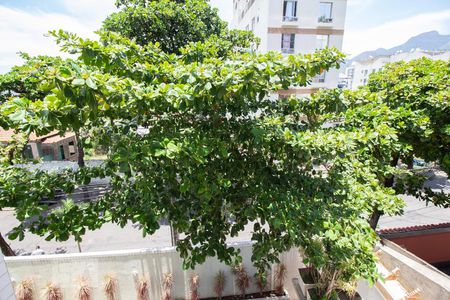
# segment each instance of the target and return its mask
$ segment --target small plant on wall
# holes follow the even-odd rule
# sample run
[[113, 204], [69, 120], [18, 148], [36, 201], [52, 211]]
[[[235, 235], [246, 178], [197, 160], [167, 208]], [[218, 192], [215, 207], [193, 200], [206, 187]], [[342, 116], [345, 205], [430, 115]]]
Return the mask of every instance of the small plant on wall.
[[223, 292], [225, 288], [226, 281], [226, 277], [224, 271], [220, 270], [217, 274], [214, 279], [214, 290], [219, 300], [223, 299], [222, 298]]
[[19, 282], [16, 287], [15, 290], [16, 299], [19, 300], [34, 300], [34, 296], [33, 281], [30, 279], [26, 279]]
[[171, 295], [173, 283], [173, 277], [172, 273], [165, 273], [163, 276], [163, 295], [162, 300], [170, 300], [172, 299]]
[[85, 277], [81, 277], [76, 280], [76, 300], [91, 300], [92, 298], [92, 289], [89, 284], [88, 279]]
[[246, 291], [249, 288], [250, 284], [250, 278], [243, 264], [235, 265], [232, 269], [232, 271], [235, 276], [235, 281], [236, 285], [240, 292], [243, 299], [245, 297]]
[[191, 300], [199, 300], [199, 294], [198, 290], [199, 286], [199, 275], [197, 274], [192, 274], [191, 273], [189, 285], [190, 283], [190, 288]]
[[278, 264], [277, 267], [275, 274], [275, 279], [274, 277], [275, 283], [275, 292], [278, 294], [283, 294], [284, 292], [284, 286], [285, 280], [287, 276], [287, 269], [285, 264], [281, 263], [282, 264]]
[[267, 280], [268, 276], [268, 272], [266, 271], [262, 273], [256, 273], [254, 276], [255, 285], [256, 285], [261, 296], [269, 287], [269, 281]]
[[107, 300], [117, 300], [118, 298], [117, 294], [118, 292], [118, 281], [115, 275], [111, 274], [109, 274], [105, 276], [105, 280], [103, 288], [105, 295]]
[[137, 300], [148, 300], [149, 298], [149, 292], [150, 284], [148, 279], [144, 277], [140, 277], [137, 282], [137, 287], [136, 285], [137, 293]]
[[43, 299], [46, 300], [62, 300], [63, 298], [63, 296], [61, 288], [57, 285], [53, 283], [48, 283], [44, 289], [43, 294]]

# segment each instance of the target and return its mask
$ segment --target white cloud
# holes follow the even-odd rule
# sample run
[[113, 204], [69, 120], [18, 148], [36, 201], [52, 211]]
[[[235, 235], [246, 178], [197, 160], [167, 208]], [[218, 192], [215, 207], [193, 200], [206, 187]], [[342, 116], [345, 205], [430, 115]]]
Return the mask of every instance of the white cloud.
[[415, 16], [393, 21], [377, 26], [365, 29], [350, 29], [345, 32], [343, 48], [344, 52], [352, 56], [356, 55], [364, 51], [370, 50], [374, 50], [378, 48], [391, 48], [406, 42], [409, 38], [424, 32], [436, 30], [442, 34], [446, 34], [450, 33], [450, 10], [416, 15]]
[[113, 0], [74, 0], [62, 0], [63, 4], [69, 13], [75, 16], [79, 19], [87, 20], [88, 22], [96, 24], [100, 20], [104, 19], [112, 12], [116, 10]]
[[347, 3], [349, 7], [366, 7], [371, 5], [374, 1], [375, 0], [348, 0]]
[[12, 65], [20, 64], [21, 61], [16, 52], [26, 52], [32, 55], [38, 55], [42, 54], [51, 55], [59, 55], [58, 48], [53, 39], [44, 36], [49, 30], [62, 29], [79, 34], [84, 37], [95, 38], [94, 31], [100, 28], [102, 20], [115, 9], [109, 5], [113, 1], [105, 0], [89, 1], [87, 0], [64, 0], [64, 3], [67, 8], [67, 13], [50, 13], [35, 9], [24, 11], [26, 10], [15, 9], [0, 5], [0, 40], [2, 44], [0, 48], [0, 73], [7, 72]]

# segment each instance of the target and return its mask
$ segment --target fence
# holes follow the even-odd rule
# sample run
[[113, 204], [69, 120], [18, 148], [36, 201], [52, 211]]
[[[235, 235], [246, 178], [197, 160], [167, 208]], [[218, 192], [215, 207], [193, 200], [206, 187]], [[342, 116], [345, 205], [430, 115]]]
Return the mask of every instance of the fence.
[[[215, 258], [208, 258], [205, 263], [199, 266], [194, 270], [182, 270], [182, 260], [173, 247], [167, 248], [102, 252], [20, 257], [7, 258], [6, 262], [12, 278], [16, 282], [26, 279], [33, 279], [36, 291], [41, 291], [47, 283], [51, 282], [60, 286], [66, 299], [73, 299], [76, 288], [75, 282], [81, 276], [87, 277], [93, 290], [93, 299], [105, 299], [103, 288], [106, 275], [113, 274], [117, 278], [121, 300], [136, 299], [136, 279], [144, 275], [150, 281], [150, 299], [161, 299], [162, 291], [162, 278], [165, 273], [172, 273], [174, 281], [172, 292], [172, 299], [189, 299], [189, 279], [192, 273], [198, 274], [200, 282], [199, 291], [201, 297], [215, 297], [214, 288], [214, 277], [221, 270], [225, 271], [226, 281], [223, 295], [229, 295], [240, 294], [235, 285], [234, 278], [229, 267], [220, 262]], [[240, 249], [243, 263], [252, 279], [256, 271], [250, 260], [252, 251], [250, 242], [232, 244], [233, 247]], [[297, 265], [298, 253], [295, 249], [281, 255], [281, 260], [292, 265]], [[248, 292], [257, 292], [256, 285], [252, 282]], [[274, 271], [272, 271], [270, 281], [273, 286]]]

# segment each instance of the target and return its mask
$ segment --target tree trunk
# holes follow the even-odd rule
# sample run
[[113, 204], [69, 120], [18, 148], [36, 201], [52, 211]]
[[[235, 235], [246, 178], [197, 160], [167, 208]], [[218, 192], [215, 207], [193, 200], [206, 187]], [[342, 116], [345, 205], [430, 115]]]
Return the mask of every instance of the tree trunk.
[[[369, 223], [372, 229], [376, 230], [379, 220], [382, 215], [382, 212], [378, 210], [379, 209], [375, 207], [373, 212], [370, 218]], [[387, 187], [393, 187], [394, 185], [394, 176], [390, 176], [390, 177], [385, 178], [384, 186]], [[390, 166], [395, 167], [398, 165], [399, 158], [399, 154], [395, 154], [392, 159], [390, 163]]]
[[369, 221], [370, 227], [374, 230], [376, 230], [379, 220], [382, 214], [376, 207], [374, 211], [371, 216]]
[[3, 237], [1, 233], [0, 234], [0, 247], [2, 252], [4, 256], [15, 256], [15, 254], [11, 247], [9, 245]]
[[84, 150], [82, 142], [80, 136], [79, 132], [76, 132], [77, 147], [78, 153], [78, 165], [79, 167], [83, 167], [85, 166], [84, 155]]

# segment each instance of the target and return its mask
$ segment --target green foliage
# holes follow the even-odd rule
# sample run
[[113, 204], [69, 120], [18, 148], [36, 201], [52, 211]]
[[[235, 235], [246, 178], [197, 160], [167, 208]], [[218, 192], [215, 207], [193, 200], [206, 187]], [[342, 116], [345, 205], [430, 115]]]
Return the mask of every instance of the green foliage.
[[[202, 36], [191, 35], [180, 45], [159, 46], [154, 36], [144, 41], [133, 41], [114, 32], [100, 32], [100, 41], [92, 41], [61, 31], [51, 33], [64, 51], [74, 54], [74, 59], [56, 60], [44, 68], [31, 63], [28, 71], [17, 75], [19, 80], [32, 73], [36, 84], [31, 87], [43, 96], [33, 98], [26, 92], [7, 96], [0, 108], [2, 124], [9, 128], [40, 134], [52, 131], [96, 132], [95, 142], [109, 151], [105, 163], [96, 169], [87, 167], [57, 174], [23, 169], [16, 166], [3, 166], [0, 170], [0, 207], [17, 206], [17, 217], [21, 222], [12, 237], [22, 238], [28, 229], [49, 239], [66, 240], [72, 235], [79, 241], [87, 229], [97, 229], [108, 221], [124, 226], [130, 221], [141, 223], [144, 236], [158, 230], [160, 218], [168, 218], [176, 231], [182, 234], [177, 246], [186, 268], [192, 268], [213, 256], [230, 265], [240, 263], [239, 251], [226, 243], [227, 236], [237, 236], [249, 222], [253, 224], [253, 261], [262, 273], [281, 253], [293, 247], [303, 247], [310, 263], [325, 270], [340, 270], [339, 279], [353, 281], [363, 277], [372, 281], [377, 278], [373, 248], [377, 239], [367, 220], [376, 209], [384, 213], [398, 214], [404, 204], [397, 195], [410, 187], [426, 198], [429, 191], [420, 190], [421, 181], [411, 179], [414, 174], [402, 171], [390, 164], [394, 155], [405, 157], [418, 150], [408, 143], [408, 135], [413, 133], [435, 138], [428, 126], [433, 118], [421, 106], [395, 105], [386, 95], [387, 84], [373, 77], [368, 89], [356, 92], [324, 91], [309, 99], [270, 100], [271, 93], [294, 86], [306, 86], [313, 76], [339, 65], [343, 56], [334, 49], [327, 49], [311, 54], [285, 57], [278, 53], [259, 54], [236, 50], [234, 44], [250, 40], [247, 33], [226, 31], [230, 36], [224, 39], [224, 32]], [[77, 186], [99, 177], [110, 179], [110, 191], [97, 201], [80, 205], [69, 202], [45, 214], [39, 199], [52, 196], [57, 188], [69, 193]], [[159, 5], [168, 4], [160, 13], [169, 14], [179, 9], [166, 1], [134, 3], [123, 1], [122, 13], [135, 14], [141, 19], [147, 12], [153, 19]], [[445, 93], [441, 87], [437, 93], [430, 93], [430, 102], [447, 104]], [[195, 12], [184, 9], [177, 18], [184, 22]], [[395, 175], [399, 180], [395, 186], [385, 186], [385, 180]], [[116, 18], [128, 22], [128, 17], [114, 15], [105, 24]], [[448, 128], [441, 125], [440, 133], [446, 133]], [[87, 139], [84, 144], [88, 149], [91, 144]], [[446, 201], [435, 194], [436, 201]]]
[[[305, 115], [307, 120], [305, 124], [311, 128], [322, 127], [326, 122], [338, 121], [337, 128], [342, 128], [347, 131], [366, 129], [372, 132], [372, 136], [367, 140], [360, 140], [368, 144], [364, 152], [359, 153], [358, 159], [371, 167], [380, 183], [385, 186], [391, 185], [391, 178], [395, 178], [394, 190], [396, 194], [409, 194], [442, 207], [450, 207], [450, 198], [443, 192], [437, 192], [424, 187], [425, 177], [414, 171], [409, 171], [396, 166], [400, 158], [404, 162], [411, 162], [413, 157], [419, 157], [431, 162], [437, 162], [443, 170], [449, 172], [446, 159], [450, 152], [450, 136], [446, 129], [450, 121], [450, 105], [448, 85], [450, 84], [449, 62], [421, 59], [407, 63], [400, 62], [386, 66], [382, 71], [371, 75], [368, 86], [356, 91], [343, 91], [337, 90], [323, 91], [315, 95], [310, 99], [296, 100], [290, 99], [290, 104], [298, 106]], [[381, 144], [377, 137], [382, 132], [389, 133], [389, 140]], [[373, 207], [377, 207], [381, 203], [375, 202]], [[382, 207], [382, 212], [390, 209]]]
[[180, 49], [191, 43], [209, 41], [221, 45], [225, 44], [223, 49], [217, 48], [223, 55], [229, 47], [236, 49], [243, 48], [247, 49], [258, 40], [251, 34], [253, 33], [235, 30], [231, 31], [227, 29], [227, 24], [218, 17], [217, 9], [211, 7], [208, 1], [204, 0], [188, 0], [184, 1], [163, 0], [159, 1], [117, 1], [120, 11], [112, 14], [104, 21], [103, 30], [117, 32], [124, 36], [135, 40], [138, 45], [146, 45], [150, 43], [158, 43], [163, 51], [169, 53], [180, 53]]
[[413, 154], [428, 161], [438, 161], [444, 170], [450, 173], [450, 166], [448, 162], [448, 156], [450, 152], [450, 92], [449, 88], [450, 82], [450, 61], [435, 61], [424, 58], [408, 63], [401, 62], [389, 65], [382, 71], [371, 76], [368, 85], [368, 90], [379, 95], [381, 101], [394, 111], [407, 117], [398, 122], [397, 126], [400, 132], [399, 137], [402, 142], [411, 146]]
[[57, 57], [42, 56], [34, 57], [30, 57], [29, 55], [22, 53], [21, 56], [26, 62], [22, 65], [13, 67], [11, 71], [5, 74], [0, 75], [0, 103], [4, 102], [11, 97], [16, 96], [20, 96], [32, 100], [42, 99], [47, 94], [39, 88], [40, 84], [39, 80], [40, 76], [36, 74], [52, 68], [56, 64], [60, 63], [61, 59]]
[[[104, 33], [100, 42], [85, 40], [64, 32], [54, 32], [63, 49], [79, 55], [78, 59], [61, 61], [60, 65], [40, 73], [41, 86], [48, 94], [42, 100], [32, 101], [22, 98], [11, 98], [1, 108], [4, 120], [13, 128], [26, 128], [37, 133], [53, 130], [88, 130], [95, 125], [99, 138], [109, 150], [106, 162], [97, 169], [88, 168], [56, 174], [28, 171], [14, 167], [2, 168], [2, 205], [17, 206], [19, 221], [30, 220], [28, 229], [23, 222], [16, 230], [16, 236], [22, 237], [26, 229], [62, 241], [73, 235], [79, 240], [86, 229], [94, 229], [109, 221], [123, 226], [129, 221], [141, 223], [144, 234], [150, 234], [159, 228], [159, 219], [167, 216], [177, 231], [184, 234], [177, 247], [185, 262], [185, 267], [192, 267], [205, 261], [207, 256], [215, 256], [228, 264], [239, 263], [239, 251], [226, 244], [226, 236], [236, 236], [249, 222], [253, 222], [253, 262], [262, 270], [278, 259], [278, 254], [298, 245], [306, 248], [317, 239], [328, 245], [325, 253], [317, 251], [307, 253], [318, 267], [326, 263], [324, 256], [342, 264], [349, 260], [366, 267], [353, 276], [375, 277], [374, 261], [371, 251], [376, 239], [365, 220], [372, 210], [371, 202], [376, 201], [393, 214], [401, 204], [390, 190], [381, 188], [373, 171], [354, 158], [368, 150], [367, 145], [374, 141], [389, 148], [393, 132], [381, 129], [376, 137], [372, 131], [312, 128], [296, 122], [299, 106], [269, 100], [267, 96], [272, 92], [294, 85], [305, 85], [310, 77], [338, 64], [343, 57], [334, 50], [328, 49], [313, 54], [284, 57], [277, 53], [258, 54], [236, 53], [228, 59], [219, 59], [213, 56], [193, 61], [188, 49], [181, 55], [168, 55], [151, 45], [141, 46], [112, 33]], [[43, 197], [51, 197], [57, 187], [69, 193], [76, 185], [85, 184], [92, 178], [110, 176], [111, 191], [97, 202], [80, 205], [68, 203], [44, 216], [39, 200]], [[147, 128], [143, 133], [137, 128]], [[22, 118], [10, 117], [19, 114]]]

